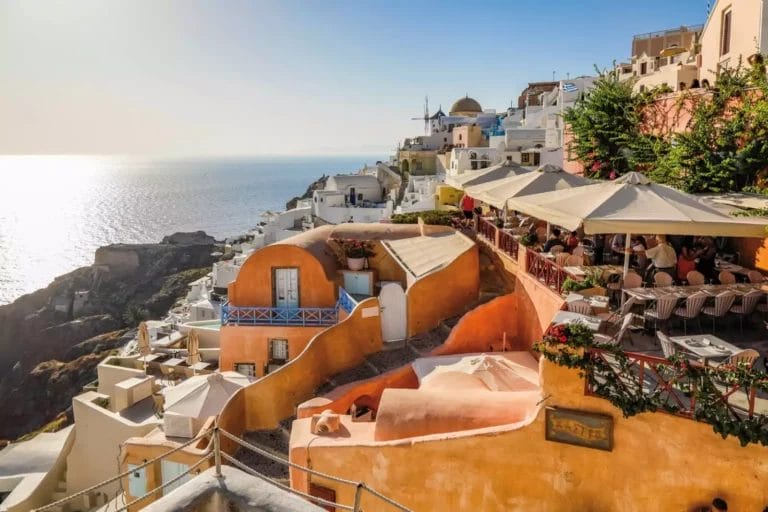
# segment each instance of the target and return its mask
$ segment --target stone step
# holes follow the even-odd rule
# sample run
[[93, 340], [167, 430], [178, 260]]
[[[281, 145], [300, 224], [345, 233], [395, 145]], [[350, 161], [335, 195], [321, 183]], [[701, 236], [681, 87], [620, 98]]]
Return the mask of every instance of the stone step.
[[[236, 459], [262, 475], [272, 478], [279, 479], [288, 479], [288, 466], [273, 460], [261, 454], [252, 451], [244, 447], [240, 447], [235, 455]], [[284, 459], [288, 459], [289, 440], [282, 427], [274, 430], [249, 432], [244, 437], [247, 442], [256, 446], [262, 450], [275, 456]]]

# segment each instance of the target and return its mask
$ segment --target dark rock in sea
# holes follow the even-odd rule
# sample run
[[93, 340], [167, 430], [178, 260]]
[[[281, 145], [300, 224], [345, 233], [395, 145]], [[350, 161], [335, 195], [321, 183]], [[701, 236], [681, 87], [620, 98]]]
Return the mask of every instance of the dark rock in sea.
[[315, 190], [324, 190], [328, 177], [327, 175], [323, 174], [321, 177], [309, 185], [305, 192], [302, 196], [298, 196], [291, 199], [286, 203], [286, 210], [296, 208], [298, 201], [304, 199], [311, 199]]
[[[21, 297], [11, 304], [0, 306], [0, 439], [13, 438], [40, 427], [71, 405], [71, 397], [81, 392], [82, 380], [93, 376], [91, 371], [99, 360], [88, 358], [111, 348], [113, 340], [107, 342], [98, 336], [126, 327], [126, 312], [131, 308], [137, 308], [152, 318], [161, 318], [178, 298], [186, 294], [187, 284], [209, 272], [213, 262], [214, 240], [202, 232], [173, 234], [160, 244], [116, 244], [97, 249], [94, 265], [78, 269], [57, 278], [46, 288]], [[43, 376], [55, 374], [59, 376], [55, 393], [44, 395], [44, 385], [39, 389], [34, 388]], [[46, 370], [56, 367], [56, 372]]]

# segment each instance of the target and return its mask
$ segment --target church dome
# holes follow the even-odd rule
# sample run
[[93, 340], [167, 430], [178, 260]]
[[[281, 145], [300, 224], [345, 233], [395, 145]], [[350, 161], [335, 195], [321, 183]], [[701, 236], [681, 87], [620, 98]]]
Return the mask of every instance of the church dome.
[[482, 109], [480, 104], [472, 98], [466, 96], [458, 100], [453, 104], [450, 110], [450, 115], [466, 115], [470, 116], [482, 113]]

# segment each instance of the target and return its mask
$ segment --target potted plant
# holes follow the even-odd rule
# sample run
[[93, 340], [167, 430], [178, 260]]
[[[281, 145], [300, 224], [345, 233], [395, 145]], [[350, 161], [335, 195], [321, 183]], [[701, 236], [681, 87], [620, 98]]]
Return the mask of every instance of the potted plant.
[[373, 243], [369, 241], [350, 239], [335, 239], [335, 242], [339, 244], [346, 258], [347, 267], [351, 270], [360, 270], [364, 268], [366, 259], [367, 257], [374, 256], [373, 247]]
[[604, 296], [606, 292], [606, 288], [605, 288], [599, 273], [588, 273], [583, 280], [580, 281], [569, 277], [563, 282], [562, 289], [565, 292], [573, 292], [578, 293], [584, 296]]

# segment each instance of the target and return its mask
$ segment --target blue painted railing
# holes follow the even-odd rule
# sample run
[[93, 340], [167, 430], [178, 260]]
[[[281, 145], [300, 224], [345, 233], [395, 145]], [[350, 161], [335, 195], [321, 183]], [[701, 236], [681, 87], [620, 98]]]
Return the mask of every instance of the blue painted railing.
[[344, 309], [347, 313], [351, 313], [358, 303], [358, 301], [347, 292], [343, 287], [339, 287], [339, 294], [338, 307]]
[[328, 326], [336, 324], [338, 319], [338, 313], [337, 308], [293, 308], [233, 306], [226, 302], [221, 307], [221, 325], [281, 325], [304, 326]]

